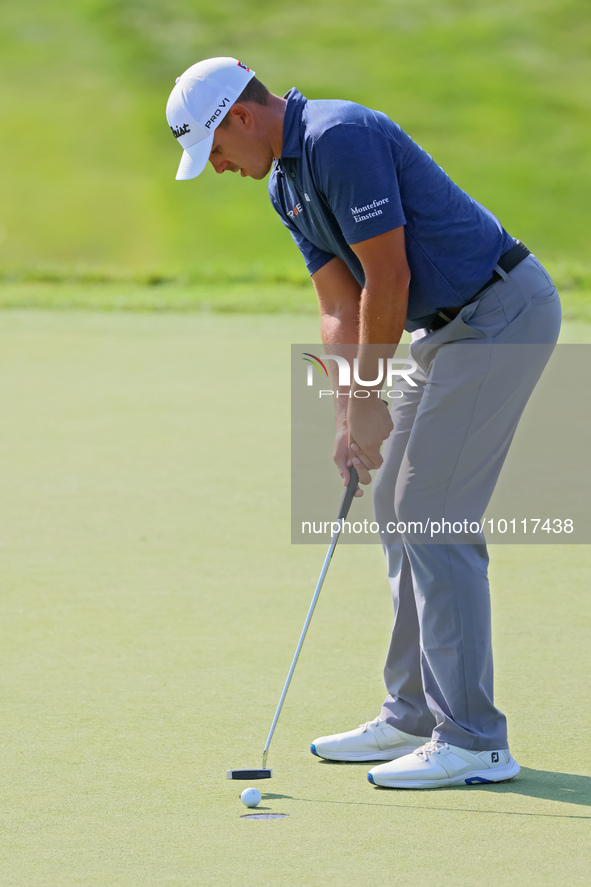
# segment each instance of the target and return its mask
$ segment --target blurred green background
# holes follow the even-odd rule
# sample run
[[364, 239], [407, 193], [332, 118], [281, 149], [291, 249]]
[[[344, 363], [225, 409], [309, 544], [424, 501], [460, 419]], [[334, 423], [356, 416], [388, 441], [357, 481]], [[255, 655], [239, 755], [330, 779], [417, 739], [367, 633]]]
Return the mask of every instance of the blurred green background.
[[290, 3], [232, 0], [217, 4], [182, 0], [65, 0], [58, 4], [32, 0], [1, 7], [0, 56], [3, 135], [0, 151], [0, 264], [4, 281], [45, 279], [74, 280], [129, 277], [141, 282], [183, 277], [189, 281], [306, 282], [302, 261], [268, 202], [265, 183], [214, 174], [210, 167], [197, 181], [176, 182], [174, 176], [181, 154], [167, 126], [163, 110], [176, 76], [196, 61], [207, 56], [234, 55], [250, 65], [272, 91], [282, 94], [295, 84], [308, 98], [347, 97], [386, 112], [425, 147], [456, 181], [499, 216], [505, 227], [549, 263], [563, 289], [591, 289], [591, 268], [587, 259], [591, 181], [590, 152], [591, 13], [588, 0], [523, 0], [477, 4], [464, 0], [380, 0], [369, 7], [351, 0]]

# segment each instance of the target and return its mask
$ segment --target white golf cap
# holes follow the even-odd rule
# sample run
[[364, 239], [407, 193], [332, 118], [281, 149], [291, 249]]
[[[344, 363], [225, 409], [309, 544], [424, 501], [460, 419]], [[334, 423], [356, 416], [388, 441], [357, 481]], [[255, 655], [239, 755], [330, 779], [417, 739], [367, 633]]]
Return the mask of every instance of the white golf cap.
[[168, 100], [166, 114], [169, 126], [184, 151], [176, 176], [177, 181], [196, 178], [206, 166], [212, 147], [214, 131], [255, 73], [235, 58], [220, 57], [202, 61], [189, 68], [178, 78]]

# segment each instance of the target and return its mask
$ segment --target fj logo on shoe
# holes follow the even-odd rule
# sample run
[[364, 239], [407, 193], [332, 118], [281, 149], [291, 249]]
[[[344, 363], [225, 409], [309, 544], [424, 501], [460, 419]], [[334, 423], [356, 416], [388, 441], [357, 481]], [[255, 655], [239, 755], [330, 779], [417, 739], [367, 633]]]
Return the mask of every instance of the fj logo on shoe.
[[499, 761], [499, 753], [497, 752], [493, 752], [491, 755], [491, 762], [494, 763], [498, 763]]

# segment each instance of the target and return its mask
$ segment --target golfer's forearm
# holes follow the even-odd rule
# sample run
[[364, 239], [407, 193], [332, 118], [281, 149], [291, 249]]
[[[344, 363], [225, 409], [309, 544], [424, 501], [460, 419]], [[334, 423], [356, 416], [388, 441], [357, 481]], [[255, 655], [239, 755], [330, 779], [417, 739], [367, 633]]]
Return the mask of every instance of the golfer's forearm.
[[364, 344], [396, 346], [400, 342], [406, 320], [408, 300], [408, 288], [400, 290], [389, 290], [386, 295], [380, 294], [376, 295], [364, 289], [361, 296], [359, 326], [359, 343]]
[[360, 303], [359, 322], [358, 378], [364, 381], [360, 384], [356, 383], [355, 387], [373, 387], [371, 382], [379, 377], [379, 360], [392, 357], [404, 331], [408, 302], [408, 284], [404, 282], [398, 285], [377, 286], [369, 285], [362, 291]]
[[360, 295], [359, 314], [359, 335], [360, 351], [358, 355], [359, 377], [365, 380], [377, 379], [379, 375], [379, 358], [391, 357], [402, 335], [406, 318], [411, 274], [406, 257], [405, 232], [403, 226], [351, 245], [362, 265], [365, 277], [365, 285]]
[[[359, 334], [359, 325], [358, 304], [351, 304], [349, 310], [334, 314], [324, 313], [321, 318], [321, 332], [323, 343], [330, 353], [345, 357], [352, 367], [353, 360], [357, 352], [357, 345]], [[350, 386], [339, 386], [338, 368], [335, 361], [328, 361], [332, 380], [332, 386], [335, 393], [335, 417], [337, 424], [345, 421], [350, 388]]]
[[359, 341], [359, 311], [358, 304], [350, 306], [349, 310], [340, 312], [336, 314], [323, 313], [321, 319], [321, 334], [324, 345], [336, 346], [346, 346], [356, 345]]

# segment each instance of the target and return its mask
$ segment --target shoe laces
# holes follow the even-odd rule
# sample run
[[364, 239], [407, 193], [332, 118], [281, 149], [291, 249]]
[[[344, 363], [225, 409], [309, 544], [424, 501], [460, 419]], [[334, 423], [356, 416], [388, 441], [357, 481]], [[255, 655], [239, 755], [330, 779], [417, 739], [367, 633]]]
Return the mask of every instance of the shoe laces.
[[414, 754], [426, 761], [428, 759], [428, 755], [433, 754], [438, 754], [443, 749], [449, 748], [449, 744], [439, 740], [433, 740], [414, 750]]
[[360, 728], [364, 733], [367, 732], [368, 728], [373, 725], [376, 725], [384, 719], [380, 716], [379, 716], [374, 719], [373, 720], [360, 725]]

